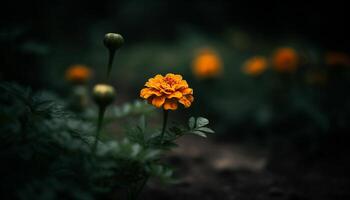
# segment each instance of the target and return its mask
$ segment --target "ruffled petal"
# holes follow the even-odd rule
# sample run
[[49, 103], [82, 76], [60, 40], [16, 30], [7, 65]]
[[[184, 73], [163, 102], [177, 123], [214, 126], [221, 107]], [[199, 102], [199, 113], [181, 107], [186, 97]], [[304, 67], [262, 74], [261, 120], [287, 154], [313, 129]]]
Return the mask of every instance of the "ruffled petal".
[[193, 89], [189, 88], [184, 88], [186, 89], [182, 89], [181, 92], [184, 96], [185, 95], [193, 94]]
[[164, 77], [162, 75], [158, 74], [154, 77], [154, 79], [159, 80], [163, 79]]
[[165, 78], [169, 78], [180, 81], [181, 79], [182, 81], [182, 76], [180, 75], [176, 75], [172, 73], [167, 73], [169, 74], [166, 74]]
[[148, 97], [149, 92], [149, 88], [143, 88], [140, 92], [140, 97], [147, 99], [150, 95]]
[[171, 77], [178, 82], [182, 81], [183, 77], [180, 75], [175, 75], [175, 74], [172, 76]]
[[187, 81], [186, 80], [182, 80], [177, 84], [175, 85], [175, 89], [178, 90], [184, 89], [189, 87]]
[[167, 100], [164, 104], [163, 108], [166, 110], [176, 110], [178, 107], [178, 105], [176, 101], [171, 100]]
[[154, 89], [149, 88], [145, 88], [143, 89], [142, 89], [140, 93], [140, 97], [147, 99], [148, 98], [153, 95], [160, 96], [161, 96], [161, 93], [158, 91]]
[[159, 89], [161, 84], [159, 83], [161, 82], [153, 81], [149, 81], [144, 85], [147, 87], [155, 89]]
[[193, 101], [193, 96], [189, 95], [187, 96], [185, 96], [180, 99], [179, 102], [180, 103], [182, 104], [187, 108], [191, 106], [191, 102]]
[[186, 97], [191, 103], [195, 100], [194, 99], [193, 95], [186, 95]]
[[165, 100], [165, 96], [161, 96], [157, 97], [154, 97], [152, 100], [152, 105], [153, 105], [159, 108], [160, 107], [164, 104]]
[[167, 96], [168, 99], [175, 98], [179, 99], [184, 95], [179, 91], [177, 91]]

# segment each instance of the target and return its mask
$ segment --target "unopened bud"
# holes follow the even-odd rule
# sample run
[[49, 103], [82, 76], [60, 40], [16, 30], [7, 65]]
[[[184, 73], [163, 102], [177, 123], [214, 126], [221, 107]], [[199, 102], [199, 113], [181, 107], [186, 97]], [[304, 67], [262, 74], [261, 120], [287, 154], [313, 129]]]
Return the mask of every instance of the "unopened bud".
[[112, 86], [105, 84], [97, 84], [93, 89], [93, 98], [96, 103], [100, 106], [105, 107], [112, 103], [114, 101], [116, 94], [114, 89]]
[[122, 46], [124, 42], [124, 38], [119, 34], [115, 33], [107, 33], [105, 36], [104, 40], [104, 44], [110, 51], [114, 51], [118, 49]]

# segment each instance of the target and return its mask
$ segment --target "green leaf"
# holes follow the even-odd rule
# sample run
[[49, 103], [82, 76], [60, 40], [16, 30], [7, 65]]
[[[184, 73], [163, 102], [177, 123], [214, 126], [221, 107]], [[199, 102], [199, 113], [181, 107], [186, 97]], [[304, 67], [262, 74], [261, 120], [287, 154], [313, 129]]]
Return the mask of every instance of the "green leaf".
[[205, 127], [199, 127], [201, 128], [197, 128], [196, 130], [208, 133], [215, 133], [212, 129]]
[[191, 131], [190, 133], [200, 136], [206, 138], [207, 136], [204, 132], [198, 131]]
[[146, 169], [151, 175], [156, 177], [159, 178], [160, 181], [164, 183], [176, 183], [176, 180], [172, 177], [173, 175], [173, 171], [170, 167], [158, 164], [152, 164], [148, 166], [147, 165]]
[[188, 123], [188, 125], [190, 129], [194, 129], [195, 127], [195, 118], [194, 117], [190, 117]]
[[196, 122], [197, 127], [201, 127], [205, 126], [209, 124], [209, 120], [203, 117], [198, 117], [197, 120], [197, 124]]
[[154, 159], [160, 155], [161, 153], [161, 151], [159, 150], [148, 150], [150, 151], [146, 151], [143, 156], [143, 160], [149, 160]]
[[131, 152], [132, 150], [131, 155], [131, 157], [135, 157], [140, 153], [142, 149], [140, 145], [139, 144], [135, 144], [131, 146]]

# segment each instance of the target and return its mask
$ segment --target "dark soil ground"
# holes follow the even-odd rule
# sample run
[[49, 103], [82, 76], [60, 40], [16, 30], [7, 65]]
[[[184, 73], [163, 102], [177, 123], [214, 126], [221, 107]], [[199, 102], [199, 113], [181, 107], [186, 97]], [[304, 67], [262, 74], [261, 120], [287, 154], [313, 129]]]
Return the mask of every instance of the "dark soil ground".
[[323, 151], [311, 154], [304, 154], [290, 146], [280, 145], [276, 148], [259, 147], [248, 145], [237, 144], [223, 141], [205, 140], [196, 138], [188, 137], [178, 141], [179, 147], [176, 151], [171, 153], [168, 158], [169, 162], [177, 167], [177, 171], [176, 176], [180, 179], [179, 183], [172, 185], [163, 185], [154, 181], [149, 182], [142, 195], [141, 199], [152, 200], [162, 199], [191, 200], [199, 199], [204, 200], [272, 200], [276, 199], [287, 200], [343, 200], [350, 199], [350, 185], [349, 172], [348, 151], [339, 152], [340, 149]]

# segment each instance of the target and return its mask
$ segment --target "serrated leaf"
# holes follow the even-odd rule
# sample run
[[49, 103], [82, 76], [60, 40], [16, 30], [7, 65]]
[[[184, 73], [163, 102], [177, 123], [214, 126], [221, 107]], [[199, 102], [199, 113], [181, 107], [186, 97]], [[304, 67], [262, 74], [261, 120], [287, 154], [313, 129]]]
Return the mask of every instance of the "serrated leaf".
[[195, 127], [195, 118], [194, 117], [190, 117], [188, 123], [188, 125], [190, 129], [194, 129]]
[[209, 120], [203, 117], [199, 117], [198, 116], [197, 121], [196, 123], [197, 127], [201, 127], [205, 126], [209, 124]]
[[192, 131], [189, 133], [193, 134], [206, 138], [207, 136], [204, 132], [198, 131]]
[[208, 133], [215, 133], [212, 129], [205, 127], [199, 127], [201, 128], [197, 128], [196, 130]]

